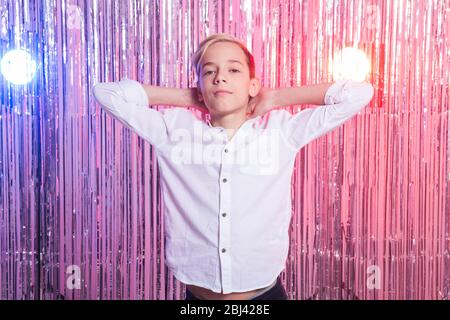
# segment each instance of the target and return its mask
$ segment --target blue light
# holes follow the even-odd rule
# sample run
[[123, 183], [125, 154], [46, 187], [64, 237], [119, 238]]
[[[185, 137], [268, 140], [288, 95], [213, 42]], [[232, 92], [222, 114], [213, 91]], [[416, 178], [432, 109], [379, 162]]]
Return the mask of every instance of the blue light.
[[7, 52], [2, 59], [0, 65], [2, 74], [6, 80], [14, 84], [18, 85], [22, 85], [26, 84], [30, 82], [34, 76], [36, 71], [36, 64], [29, 53], [20, 49], [12, 50]]

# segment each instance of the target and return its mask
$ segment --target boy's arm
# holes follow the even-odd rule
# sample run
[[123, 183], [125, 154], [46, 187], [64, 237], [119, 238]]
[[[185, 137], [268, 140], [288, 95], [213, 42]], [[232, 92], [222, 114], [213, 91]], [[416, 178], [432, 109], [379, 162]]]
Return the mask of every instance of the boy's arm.
[[310, 105], [321, 105], [334, 104], [326, 100], [326, 95], [331, 86], [338, 83], [342, 84], [350, 80], [341, 80], [334, 82], [317, 84], [315, 85], [309, 85], [294, 87], [279, 88], [275, 89], [265, 87], [261, 88], [259, 93], [255, 98], [250, 99], [249, 104], [250, 114], [251, 114], [250, 118], [260, 116], [273, 109], [286, 107], [288, 106], [305, 104]]
[[118, 120], [127, 127], [132, 130], [155, 146], [161, 146], [167, 139], [167, 130], [165, 121], [160, 111], [149, 107], [149, 105], [171, 105], [185, 107], [195, 107], [203, 111], [207, 110], [202, 103], [197, 100], [197, 88], [182, 89], [172, 88], [165, 88], [156, 86], [144, 85], [134, 80], [124, 79], [122, 81], [98, 83], [93, 87], [94, 96], [106, 112]]
[[[350, 80], [340, 80], [330, 84], [318, 85], [313, 89], [309, 89], [313, 92], [302, 91], [306, 98], [296, 97], [292, 98], [281, 96], [279, 103], [309, 103], [318, 102], [323, 98], [322, 105], [312, 108], [304, 109], [283, 119], [282, 133], [292, 147], [297, 150], [312, 141], [340, 126], [350, 119], [370, 103], [374, 94], [374, 88], [370, 83], [364, 82], [357, 82]], [[324, 97], [322, 95], [325, 88]]]
[[322, 105], [325, 104], [325, 95], [328, 89], [334, 83], [322, 83], [324, 84], [311, 85], [296, 87], [280, 88], [276, 89], [266, 88], [265, 87], [261, 88], [257, 96], [249, 100], [250, 119], [259, 116], [260, 116], [275, 108], [291, 106], [291, 105], [308, 104]]
[[127, 79], [120, 80], [122, 81], [98, 83], [93, 87], [93, 93], [96, 100], [101, 105], [103, 110], [118, 120], [124, 125], [135, 132], [156, 147], [163, 144], [167, 139], [167, 128], [162, 113], [157, 110], [150, 108], [147, 93], [139, 82]]
[[334, 83], [321, 83], [323, 84], [309, 85], [297, 87], [293, 87], [281, 88], [273, 90], [272, 94], [273, 94], [274, 105], [280, 107], [304, 104], [321, 105], [325, 105], [325, 95], [329, 87]]
[[202, 111], [207, 111], [206, 107], [203, 102], [198, 101], [197, 88], [189, 88], [185, 89], [177, 88], [173, 88], [141, 84], [147, 95], [149, 105], [170, 105], [182, 107], [194, 107]]

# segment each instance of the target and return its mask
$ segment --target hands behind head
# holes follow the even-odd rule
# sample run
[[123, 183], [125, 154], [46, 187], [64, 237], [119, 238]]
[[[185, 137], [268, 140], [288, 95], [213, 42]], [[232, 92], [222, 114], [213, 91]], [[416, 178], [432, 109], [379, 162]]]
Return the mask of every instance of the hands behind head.
[[190, 91], [189, 92], [190, 96], [189, 99], [191, 103], [190, 102], [190, 106], [194, 107], [203, 112], [209, 112], [204, 102], [205, 101], [200, 101], [198, 95], [198, 91], [197, 87], [192, 87], [194, 88], [189, 88]]
[[275, 94], [276, 90], [268, 88], [262, 87], [259, 92], [257, 96], [251, 98], [248, 103], [247, 116], [249, 120], [258, 116], [261, 116], [275, 107]]

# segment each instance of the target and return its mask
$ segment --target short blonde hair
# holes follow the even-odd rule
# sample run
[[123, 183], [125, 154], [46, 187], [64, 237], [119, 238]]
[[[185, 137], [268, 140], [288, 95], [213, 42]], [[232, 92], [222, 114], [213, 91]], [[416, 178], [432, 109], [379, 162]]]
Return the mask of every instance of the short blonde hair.
[[200, 76], [200, 62], [209, 46], [215, 43], [220, 42], [229, 42], [237, 44], [244, 52], [246, 58], [250, 73], [250, 78], [255, 78], [255, 64], [253, 56], [247, 48], [245, 44], [238, 39], [228, 34], [224, 33], [218, 33], [210, 36], [205, 39], [200, 43], [198, 48], [195, 52], [192, 57], [192, 67], [195, 71], [199, 80]]

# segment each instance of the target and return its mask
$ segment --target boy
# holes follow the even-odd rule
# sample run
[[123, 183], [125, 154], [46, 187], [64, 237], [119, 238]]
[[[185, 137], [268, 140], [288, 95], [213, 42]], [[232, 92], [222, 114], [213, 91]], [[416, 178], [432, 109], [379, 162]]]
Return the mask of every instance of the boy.
[[[105, 110], [153, 145], [158, 161], [164, 205], [166, 252], [166, 263], [177, 279], [187, 286], [187, 299], [241, 299], [245, 300], [288, 299], [279, 277], [285, 266], [289, 244], [288, 230], [291, 216], [291, 177], [296, 154], [304, 145], [341, 125], [365, 107], [374, 96], [371, 84], [343, 80], [332, 83], [274, 90], [262, 89], [256, 76], [253, 56], [240, 41], [226, 34], [216, 34], [205, 39], [192, 58], [197, 77], [197, 88], [179, 89], [144, 85], [132, 80], [96, 84], [93, 94]], [[272, 108], [300, 104], [317, 104], [322, 106], [306, 109], [293, 115], [285, 110]], [[161, 110], [150, 109], [149, 105], [175, 105], [180, 106]], [[184, 107], [196, 107], [205, 114], [206, 121], [196, 113]]]

